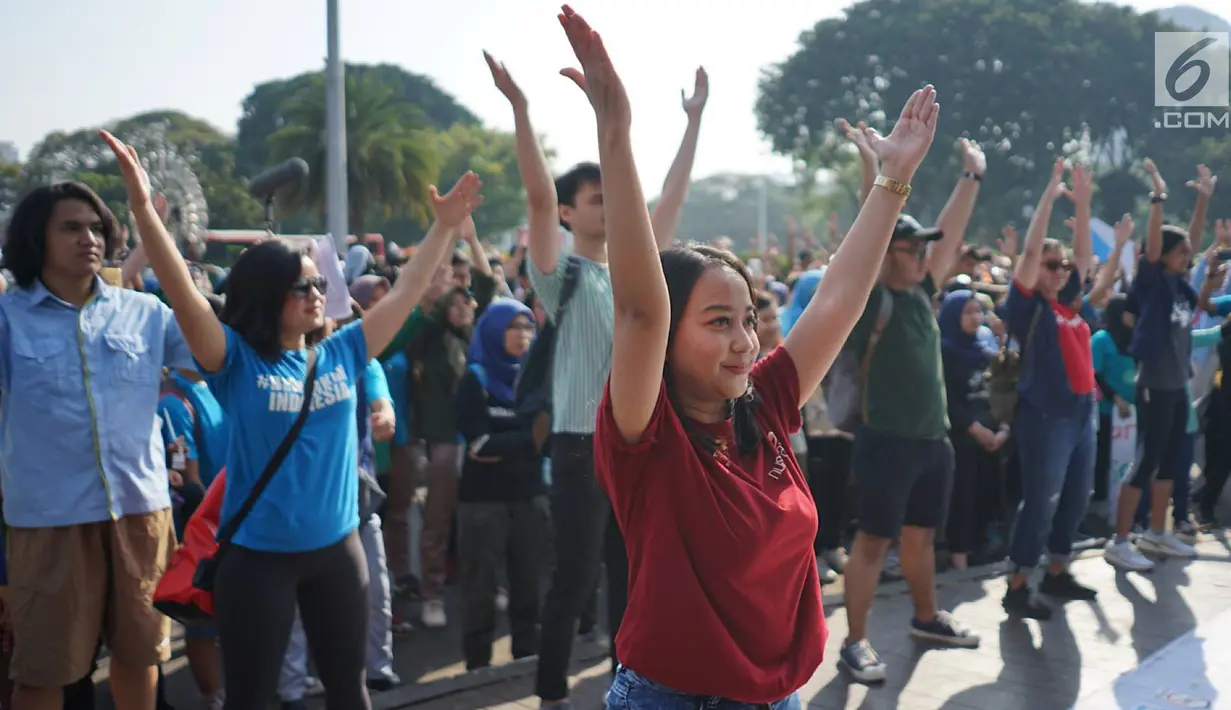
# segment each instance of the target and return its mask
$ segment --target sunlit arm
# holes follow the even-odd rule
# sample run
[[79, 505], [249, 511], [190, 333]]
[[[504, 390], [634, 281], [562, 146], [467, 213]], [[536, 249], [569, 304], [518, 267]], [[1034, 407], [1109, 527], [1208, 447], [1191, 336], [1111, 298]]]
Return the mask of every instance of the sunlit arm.
[[934, 280], [939, 284], [949, 275], [958, 257], [980, 188], [980, 181], [963, 176], [959, 180], [938, 218], [937, 227], [942, 232], [942, 239], [933, 244], [929, 253], [927, 267]]
[[1040, 199], [1032, 216], [1027, 232], [1022, 254], [1015, 264], [1013, 276], [1018, 285], [1031, 292], [1037, 283], [1046, 233], [1055, 197], [1049, 186]]
[[556, 267], [559, 249], [559, 218], [556, 188], [550, 168], [530, 121], [527, 104], [514, 105], [514, 114], [517, 158], [519, 173], [526, 191], [528, 226], [528, 252], [534, 267], [545, 273], [552, 273]]
[[[1093, 286], [1089, 294], [1091, 306], [1096, 309], [1101, 309], [1105, 306], [1113, 291], [1121, 260], [1124, 247], [1123, 243], [1117, 242], [1106, 262], [1101, 265]], [[1074, 242], [1074, 250], [1076, 253], [1076, 244], [1077, 238], [1075, 233]]]
[[639, 440], [649, 423], [660, 389], [670, 324], [670, 302], [658, 250], [634, 160], [629, 132], [624, 130], [600, 131], [599, 150], [604, 186], [604, 211], [609, 238], [608, 255], [614, 305], [614, 330], [612, 364], [609, 386], [614, 419], [623, 437], [629, 442]]
[[121, 284], [126, 288], [140, 291], [144, 291], [144, 284], [140, 277], [141, 271], [149, 264], [143, 242], [131, 250], [121, 267]]
[[[1094, 261], [1091, 230], [1091, 207], [1089, 203], [1078, 201], [1075, 205], [1075, 225], [1072, 244], [1072, 261], [1074, 266], [1083, 279], [1089, 273]], [[1111, 262], [1113, 275], [1119, 260], [1118, 251], [1115, 260]]]
[[689, 189], [691, 172], [695, 161], [698, 143], [701, 119], [701, 112], [689, 116], [688, 123], [681, 145], [665, 179], [660, 198], [651, 215], [652, 228], [660, 250], [669, 248], [673, 242], [675, 233]]
[[369, 353], [381, 353], [404, 325], [413, 308], [417, 305], [428, 287], [436, 271], [450, 252], [456, 230], [443, 227], [436, 221], [432, 226], [388, 294], [366, 312], [361, 322]]
[[175, 315], [188, 346], [197, 362], [208, 372], [217, 372], [224, 365], [226, 352], [226, 335], [221, 323], [203, 294], [198, 290], [184, 261], [151, 202], [147, 200], [140, 204], [129, 204], [142, 241], [146, 256]]
[[1188, 228], [1188, 233], [1190, 242], [1194, 251], [1199, 251], [1201, 247], [1210, 196], [1204, 192], [1198, 190], [1193, 213]]
[[833, 257], [815, 295], [785, 339], [784, 344], [796, 365], [799, 377], [800, 407], [811, 396], [824, 377], [864, 310], [870, 293], [878, 278], [894, 226], [907, 197], [882, 189], [873, 189]]
[[873, 189], [876, 176], [879, 171], [879, 163], [875, 154], [869, 151], [860, 150], [861, 174], [860, 201], [861, 205], [866, 202]]

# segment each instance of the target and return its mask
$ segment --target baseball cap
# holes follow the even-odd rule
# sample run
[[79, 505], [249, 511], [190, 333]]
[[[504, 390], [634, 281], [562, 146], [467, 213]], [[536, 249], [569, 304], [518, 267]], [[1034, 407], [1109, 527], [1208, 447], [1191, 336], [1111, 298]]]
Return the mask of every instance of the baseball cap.
[[916, 239], [926, 241], [935, 241], [941, 239], [943, 235], [938, 228], [925, 228], [914, 218], [908, 215], [902, 215], [898, 218], [890, 241], [895, 241], [907, 239]]
[[962, 256], [970, 258], [978, 262], [987, 262], [992, 259], [992, 255], [986, 250], [974, 245], [968, 245], [963, 249]]

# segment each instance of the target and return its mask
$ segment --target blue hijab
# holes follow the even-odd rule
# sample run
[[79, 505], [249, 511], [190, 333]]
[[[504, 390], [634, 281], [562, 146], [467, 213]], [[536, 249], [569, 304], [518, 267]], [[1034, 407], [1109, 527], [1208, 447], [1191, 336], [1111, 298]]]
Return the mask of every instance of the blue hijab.
[[515, 385], [523, 358], [515, 358], [508, 353], [504, 343], [505, 333], [512, 321], [519, 315], [525, 315], [533, 324], [534, 316], [530, 308], [517, 300], [501, 298], [492, 302], [477, 321], [469, 347], [467, 360], [469, 366], [479, 365], [484, 372], [484, 386], [490, 396], [502, 405], [511, 406], [516, 404]]
[[798, 277], [790, 301], [780, 316], [782, 333], [784, 337], [789, 333], [813, 297], [824, 274], [824, 270], [814, 269], [805, 272]]
[[938, 317], [942, 348], [944, 353], [972, 367], [984, 367], [990, 362], [990, 355], [978, 340], [976, 334], [967, 334], [961, 326], [962, 314], [967, 304], [976, 295], [970, 290], [956, 290], [946, 295], [942, 303]]

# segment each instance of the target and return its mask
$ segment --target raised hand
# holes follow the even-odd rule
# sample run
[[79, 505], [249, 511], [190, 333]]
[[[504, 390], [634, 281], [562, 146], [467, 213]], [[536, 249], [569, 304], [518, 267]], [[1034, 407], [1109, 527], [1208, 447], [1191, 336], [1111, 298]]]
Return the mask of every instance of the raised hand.
[[695, 120], [700, 117], [708, 100], [709, 89], [708, 82], [708, 75], [703, 67], [697, 67], [692, 97], [687, 96], [682, 88], [681, 95], [682, 107], [691, 120]]
[[975, 142], [962, 137], [959, 141], [959, 145], [962, 151], [964, 170], [981, 176], [986, 170], [986, 157], [980, 145]]
[[1000, 252], [1011, 257], [1016, 257], [1018, 253], [1019, 237], [1017, 230], [1013, 224], [1007, 224], [1001, 231], [1001, 239], [997, 240], [997, 246]]
[[601, 37], [587, 22], [568, 5], [564, 5], [558, 18], [581, 65], [581, 71], [571, 68], [561, 69], [561, 74], [570, 79], [585, 92], [595, 112], [600, 131], [627, 132], [631, 123], [631, 110], [626, 92], [606, 50]]
[[139, 158], [135, 149], [131, 145], [127, 145], [105, 130], [100, 130], [99, 135], [104, 140], [115, 155], [126, 190], [130, 206], [135, 207], [147, 203], [151, 198], [149, 177]]
[[1122, 247], [1128, 243], [1132, 237], [1134, 229], [1134, 223], [1130, 214], [1125, 213], [1120, 220], [1115, 223], [1114, 227], [1115, 245]]
[[1213, 194], [1217, 180], [1217, 176], [1213, 175], [1209, 168], [1204, 165], [1197, 165], [1198, 176], [1197, 179], [1188, 181], [1186, 185], [1191, 188], [1197, 190], [1198, 194], [1208, 199]]
[[1215, 227], [1216, 243], [1223, 247], [1231, 247], [1231, 220], [1221, 219], [1215, 220]]
[[1092, 201], [1094, 171], [1079, 163], [1071, 168], [1070, 173], [1072, 180], [1072, 187], [1064, 193], [1075, 205], [1089, 206]]
[[1060, 197], [1068, 194], [1069, 189], [1064, 180], [1065, 167], [1063, 158], [1057, 158], [1054, 163], [1052, 172], [1044, 196], [1053, 202]]
[[482, 201], [482, 196], [479, 192], [482, 184], [475, 173], [469, 171], [462, 176], [448, 193], [441, 197], [434, 185], [429, 188], [429, 197], [438, 222], [443, 227], [450, 229], [457, 229], [469, 218], [471, 213]]
[[873, 150], [880, 160], [883, 174], [890, 178], [904, 182], [909, 182], [917, 168], [927, 154], [935, 134], [939, 108], [935, 100], [935, 89], [931, 84], [912, 93], [904, 106], [899, 118], [888, 137], [882, 136], [872, 128], [865, 128], [863, 132]]
[[1152, 159], [1146, 158], [1144, 162], [1144, 168], [1151, 180], [1153, 193], [1158, 196], [1163, 196], [1166, 192], [1166, 184]]
[[494, 59], [490, 53], [484, 51], [483, 55], [491, 73], [494, 84], [501, 92], [515, 107], [524, 106], [526, 102], [525, 96], [508, 71], [504, 64]]
[[875, 162], [877, 158], [876, 152], [872, 148], [865, 133], [867, 126], [863, 121], [859, 122], [855, 128], [845, 119], [836, 119], [836, 126], [845, 136], [849, 140], [855, 145], [862, 159]]

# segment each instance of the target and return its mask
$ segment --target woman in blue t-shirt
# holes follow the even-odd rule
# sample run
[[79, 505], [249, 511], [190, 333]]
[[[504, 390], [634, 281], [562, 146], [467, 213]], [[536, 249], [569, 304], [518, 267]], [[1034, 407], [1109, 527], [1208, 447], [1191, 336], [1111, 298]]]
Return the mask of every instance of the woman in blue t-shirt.
[[[341, 329], [316, 345], [316, 377], [310, 412], [298, 439], [236, 533], [232, 549], [220, 560], [214, 582], [214, 601], [223, 654], [228, 709], [261, 707], [275, 698], [278, 677], [297, 602], [330, 708], [368, 708], [370, 703], [364, 683], [368, 604], [368, 572], [359, 538], [356, 384], [372, 353], [382, 352], [403, 324], [451, 247], [455, 230], [480, 202], [478, 177], [468, 172], [446, 196], [430, 195], [437, 218], [396, 286], [358, 322]], [[133, 149], [104, 131], [101, 135], [115, 153], [146, 251], [200, 369], [232, 423], [222, 520], [235, 515], [300, 412], [308, 360], [305, 337], [323, 327], [325, 280], [310, 257], [277, 240], [264, 241], [245, 252], [230, 270], [225, 309], [220, 319], [194, 284], [186, 266], [152, 206], [148, 178]]]

